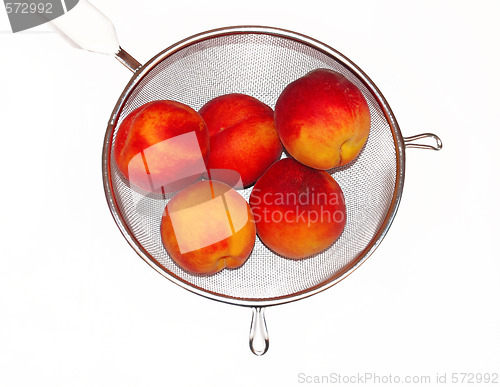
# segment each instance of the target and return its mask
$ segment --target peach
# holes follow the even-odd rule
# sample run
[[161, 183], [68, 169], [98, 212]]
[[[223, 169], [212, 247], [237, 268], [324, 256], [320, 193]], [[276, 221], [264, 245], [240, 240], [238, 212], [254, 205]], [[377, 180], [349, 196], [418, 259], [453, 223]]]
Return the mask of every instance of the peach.
[[293, 158], [310, 167], [324, 170], [345, 165], [354, 160], [360, 152], [367, 140], [370, 128], [370, 114], [368, 105], [361, 91], [351, 82], [341, 74], [327, 69], [316, 69], [288, 85], [281, 93], [277, 101], [275, 109], [275, 121], [278, 134], [285, 148]]
[[274, 163], [255, 184], [250, 197], [250, 203], [256, 224], [257, 233], [263, 243], [274, 252], [288, 258], [299, 259], [309, 257], [326, 249], [342, 234], [346, 221], [346, 210], [343, 193], [337, 182], [327, 172], [309, 168], [291, 158], [285, 158]]
[[206, 170], [209, 148], [209, 136], [207, 127], [201, 116], [194, 110], [188, 106], [178, 102], [166, 100], [160, 100], [148, 103], [132, 111], [122, 122], [117, 132], [114, 144], [114, 156], [118, 169], [129, 181], [133, 185], [149, 192], [171, 192], [176, 191], [190, 184], [200, 177]]
[[274, 122], [274, 114], [272, 109], [260, 101], [248, 95], [234, 93], [217, 97], [206, 103], [199, 111], [206, 123], [210, 134], [210, 153], [208, 166], [212, 179], [220, 180], [232, 185], [234, 173], [230, 171], [235, 171], [240, 175], [242, 186], [247, 187], [253, 185], [271, 164], [280, 158], [283, 148], [275, 129]]
[[224, 183], [208, 180], [197, 182], [177, 193], [168, 203], [162, 218], [161, 227], [161, 233], [163, 244], [173, 260], [186, 271], [197, 274], [214, 274], [225, 268], [236, 268], [244, 264], [251, 253], [255, 242], [256, 230], [250, 207], [243, 197], [236, 191]]

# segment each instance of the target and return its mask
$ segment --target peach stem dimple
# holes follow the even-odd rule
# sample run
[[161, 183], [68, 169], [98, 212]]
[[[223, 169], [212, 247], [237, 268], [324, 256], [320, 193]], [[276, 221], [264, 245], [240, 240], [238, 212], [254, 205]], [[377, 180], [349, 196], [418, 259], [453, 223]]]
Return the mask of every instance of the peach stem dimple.
[[217, 262], [217, 269], [220, 270], [224, 269], [227, 265], [227, 260], [228, 256], [223, 256], [225, 257], [221, 257]]
[[346, 140], [340, 145], [339, 150], [339, 162], [338, 166], [341, 166], [342, 164], [342, 149], [346, 143], [350, 141], [351, 140], [353, 139], [351, 138], [350, 138]]

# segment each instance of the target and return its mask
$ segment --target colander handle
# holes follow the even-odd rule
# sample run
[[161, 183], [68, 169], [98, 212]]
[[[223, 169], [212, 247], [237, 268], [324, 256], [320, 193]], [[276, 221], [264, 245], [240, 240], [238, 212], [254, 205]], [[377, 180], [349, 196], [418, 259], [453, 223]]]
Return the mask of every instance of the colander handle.
[[79, 0], [78, 4], [73, 8], [63, 15], [51, 21], [51, 24], [63, 35], [79, 47], [88, 51], [116, 56], [117, 59], [133, 72], [142, 65], [120, 47], [115, 29], [113, 23], [87, 0]]
[[[425, 133], [402, 138], [404, 139], [405, 148], [415, 148], [435, 150], [437, 151], [442, 149], [442, 142], [440, 138], [436, 135], [431, 133]], [[424, 144], [416, 142], [417, 140], [421, 140], [423, 139], [432, 139], [435, 143], [435, 145]]]
[[260, 356], [264, 355], [267, 351], [269, 347], [269, 337], [266, 323], [265, 318], [265, 308], [257, 307], [252, 307], [252, 318], [249, 337], [249, 345], [251, 350], [255, 355]]

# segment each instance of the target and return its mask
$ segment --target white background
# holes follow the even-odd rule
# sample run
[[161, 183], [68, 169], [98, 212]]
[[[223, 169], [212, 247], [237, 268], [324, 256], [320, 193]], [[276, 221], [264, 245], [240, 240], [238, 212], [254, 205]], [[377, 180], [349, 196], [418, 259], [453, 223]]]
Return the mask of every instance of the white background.
[[269, 25], [297, 31], [329, 44], [356, 62], [385, 94], [405, 136], [431, 131], [441, 136], [444, 144], [442, 152], [408, 149], [405, 189], [399, 212], [385, 240], [371, 258], [350, 277], [329, 290], [308, 299], [266, 310], [272, 348], [259, 359], [247, 349], [250, 310], [211, 301], [183, 290], [156, 273], [137, 256], [122, 237], [107, 208], [101, 181], [101, 147], [107, 120], [131, 73], [113, 58], [76, 49], [45, 26], [12, 35], [5, 11], [0, 8], [0, 205], [0, 386], [299, 386], [299, 372], [308, 376], [373, 372], [379, 375], [431, 375], [447, 373], [450, 385], [453, 372], [500, 372], [500, 323], [499, 184], [500, 104], [499, 3], [495, 1], [429, 1], [411, 2], [383, 1], [246, 1], [143, 1], [94, 0], [94, 4], [114, 21], [122, 46], [143, 63], [167, 46], [196, 33], [223, 26], [245, 24]]

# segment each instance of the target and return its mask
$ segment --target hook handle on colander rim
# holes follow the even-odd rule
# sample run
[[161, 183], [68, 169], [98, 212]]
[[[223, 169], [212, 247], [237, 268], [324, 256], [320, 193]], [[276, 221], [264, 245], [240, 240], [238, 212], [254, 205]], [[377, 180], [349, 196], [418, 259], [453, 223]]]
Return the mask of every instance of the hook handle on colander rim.
[[[442, 149], [442, 142], [440, 138], [436, 135], [432, 133], [422, 133], [414, 136], [404, 137], [404, 142], [405, 148], [413, 148], [428, 149], [438, 151]], [[435, 141], [436, 145], [423, 144], [414, 141], [421, 140], [422, 139], [431, 139]]]
[[121, 63], [134, 72], [142, 65], [120, 47], [118, 39], [113, 23], [101, 12], [87, 0], [79, 0], [77, 5], [63, 15], [51, 21], [51, 23], [59, 33], [68, 38], [79, 47], [88, 51], [115, 56]]
[[269, 337], [264, 313], [266, 308], [256, 307], [252, 307], [252, 318], [249, 337], [249, 345], [251, 350], [255, 355], [260, 356], [264, 355], [267, 351], [269, 347]]

